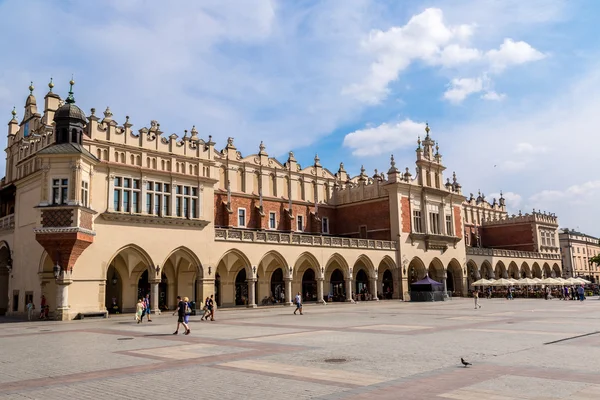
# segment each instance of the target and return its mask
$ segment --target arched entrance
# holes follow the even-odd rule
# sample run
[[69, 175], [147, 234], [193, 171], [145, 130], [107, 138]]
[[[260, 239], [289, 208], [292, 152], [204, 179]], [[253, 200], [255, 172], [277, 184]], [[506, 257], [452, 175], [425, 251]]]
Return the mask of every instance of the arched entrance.
[[438, 282], [442, 283], [444, 274], [444, 267], [442, 263], [438, 258], [434, 258], [431, 262], [428, 269], [428, 274], [430, 278]]
[[283, 277], [283, 271], [281, 268], [277, 268], [271, 276], [270, 285], [270, 292], [272, 296], [276, 303], [284, 303], [284, 297], [285, 287]]
[[480, 279], [481, 275], [478, 269], [476, 264], [473, 260], [469, 260], [467, 263], [467, 288], [470, 288], [472, 283]]
[[336, 269], [331, 273], [330, 284], [330, 292], [333, 297], [333, 301], [345, 302], [346, 298], [346, 291], [344, 277], [342, 272], [340, 269]]
[[425, 267], [421, 259], [415, 257], [410, 263], [407, 271], [408, 285], [409, 285], [408, 289], [410, 292], [410, 284], [424, 278], [426, 274]]
[[490, 263], [486, 260], [482, 263], [481, 270], [481, 278], [487, 279], [489, 280], [494, 278], [494, 272], [492, 267]]
[[517, 265], [514, 261], [509, 264], [508, 273], [508, 277], [512, 279], [518, 279], [520, 278], [519, 274], [519, 270]]
[[108, 312], [112, 314], [118, 314], [122, 312], [123, 300], [122, 296], [123, 292], [122, 288], [123, 284], [123, 280], [119, 273], [113, 264], [111, 264], [107, 271], [105, 289], [105, 306]]
[[498, 261], [495, 268], [495, 276], [494, 274], [495, 279], [508, 278], [508, 275], [506, 267], [502, 261]]
[[552, 271], [554, 275], [554, 277], [561, 277], [562, 274], [559, 265], [555, 263], [552, 268]]
[[452, 259], [448, 265], [447, 270], [446, 286], [448, 292], [452, 293], [453, 296], [459, 296], [463, 295], [463, 271], [460, 264], [457, 259]]
[[383, 274], [382, 283], [383, 297], [386, 299], [392, 299], [394, 290], [392, 272], [388, 269], [386, 269]]
[[[168, 285], [169, 283], [166, 275], [163, 273], [161, 276], [161, 281], [158, 285], [159, 295], [158, 305], [159, 303], [159, 309], [164, 310], [169, 310], [168, 295]], [[149, 281], [149, 277], [148, 270], [145, 270], [141, 275], [138, 281], [137, 290], [137, 294], [134, 300], [136, 303], [139, 298], [144, 298], [148, 294], [152, 295], [151, 292], [151, 285]]]
[[362, 300], [365, 300], [365, 295], [369, 293], [370, 292], [368, 283], [369, 283], [367, 274], [366, 273], [364, 269], [360, 269], [356, 274], [355, 291], [356, 294], [360, 295]]
[[523, 278], [531, 278], [531, 271], [528, 264], [525, 262], [523, 262], [521, 268], [520, 277]]
[[235, 280], [235, 305], [248, 305], [248, 287], [246, 273], [246, 269], [242, 268], [238, 273]]
[[0, 249], [0, 315], [5, 315], [8, 310], [9, 298], [9, 272], [8, 267], [11, 266], [12, 262], [9, 249], [5, 242], [2, 242], [2, 246]]
[[548, 263], [544, 263], [543, 270], [544, 278], [548, 278], [553, 276], [551, 276], [552, 272], [551, 269]]
[[532, 269], [532, 273], [534, 278], [537, 278], [541, 279], [542, 277], [542, 271], [538, 263], [534, 263]]
[[[313, 269], [307, 269], [304, 273], [302, 279], [302, 295], [303, 301], [307, 302], [312, 301], [317, 301], [317, 284], [314, 271]], [[294, 297], [292, 292], [292, 298]]]

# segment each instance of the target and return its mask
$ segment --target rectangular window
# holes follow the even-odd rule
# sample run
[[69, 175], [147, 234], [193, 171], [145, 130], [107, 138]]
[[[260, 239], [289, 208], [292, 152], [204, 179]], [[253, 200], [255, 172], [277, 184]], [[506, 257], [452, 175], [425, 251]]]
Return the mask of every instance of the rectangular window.
[[246, 225], [246, 210], [244, 209], [238, 209], [238, 226], [241, 227], [245, 227]]
[[81, 200], [82, 204], [84, 207], [88, 207], [89, 189], [89, 183], [85, 181], [81, 181]]
[[68, 179], [52, 179], [52, 200], [53, 204], [57, 205], [66, 204], [68, 197]]
[[452, 220], [452, 216], [450, 215], [446, 215], [446, 235], [450, 236], [454, 236], [453, 231]]
[[140, 213], [140, 200], [139, 179], [128, 178], [124, 177], [115, 177], [114, 181], [113, 204], [114, 211], [130, 213]]
[[422, 227], [421, 215], [421, 211], [413, 211], [413, 228], [414, 232], [421, 233], [423, 232]]
[[301, 232], [304, 231], [304, 222], [303, 224], [304, 219], [302, 215], [298, 215], [297, 218], [297, 230]]
[[440, 233], [439, 226], [439, 213], [434, 213], [430, 212], [429, 215], [430, 230], [432, 234], [438, 234]]
[[199, 210], [198, 211], [199, 202], [198, 195], [198, 191], [196, 187], [180, 185], [176, 185], [176, 205], [177, 209], [176, 214], [180, 217], [182, 216], [186, 218], [198, 218]]
[[359, 227], [360, 232], [359, 232], [361, 240], [362, 239], [367, 239], [367, 234], [368, 236], [367, 230], [367, 226], [365, 225], [363, 225]]
[[153, 214], [156, 215], [160, 215], [161, 207], [161, 199], [162, 195], [158, 194], [155, 194], [154, 199], [154, 209]]
[[329, 222], [328, 217], [323, 217], [322, 220], [322, 233], [328, 234], [329, 232]]
[[167, 216], [170, 215], [170, 196], [168, 195], [163, 195], [163, 216]]
[[272, 229], [276, 229], [276, 213], [274, 212], [270, 212], [269, 215], [269, 228]]

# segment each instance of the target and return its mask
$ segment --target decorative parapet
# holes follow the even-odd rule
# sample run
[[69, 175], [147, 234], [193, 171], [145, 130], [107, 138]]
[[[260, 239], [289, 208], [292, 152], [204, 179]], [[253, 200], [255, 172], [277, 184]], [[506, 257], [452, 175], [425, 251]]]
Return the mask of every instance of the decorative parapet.
[[215, 240], [222, 241], [229, 241], [292, 245], [324, 247], [354, 248], [380, 250], [396, 250], [397, 246], [395, 241], [391, 241], [337, 237], [312, 235], [263, 231], [256, 231], [222, 228], [215, 228]]
[[505, 218], [501, 219], [487, 219], [482, 221], [482, 225], [487, 227], [500, 225], [504, 225], [526, 223], [540, 223], [545, 224], [554, 225], [558, 227], [558, 218], [553, 214], [538, 212], [535, 211], [530, 214], [528, 213], [509, 216]]
[[496, 249], [488, 248], [483, 248], [467, 247], [466, 251], [467, 255], [493, 256], [498, 257], [523, 258], [535, 259], [552, 260], [560, 260], [561, 258], [560, 254], [544, 253], [533, 252], [513, 250]]
[[208, 225], [211, 221], [199, 219], [191, 219], [180, 217], [169, 217], [150, 215], [146, 215], [112, 212], [105, 212], [101, 214], [103, 219], [110, 221], [122, 222], [143, 225], [151, 225], [174, 226], [193, 228], [198, 228], [202, 229]]
[[9, 230], [14, 230], [15, 223], [14, 220], [14, 214], [10, 214], [10, 215], [0, 218], [0, 231]]

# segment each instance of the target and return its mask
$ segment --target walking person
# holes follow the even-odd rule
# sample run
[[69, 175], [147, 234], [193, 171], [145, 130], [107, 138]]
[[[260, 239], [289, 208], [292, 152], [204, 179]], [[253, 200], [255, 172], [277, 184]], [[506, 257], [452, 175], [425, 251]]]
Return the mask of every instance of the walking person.
[[189, 335], [190, 331], [189, 327], [185, 321], [186, 309], [186, 304], [179, 295], [177, 298], [178, 303], [177, 308], [173, 314], [173, 315], [178, 314], [178, 320], [176, 330], [176, 331], [172, 334], [177, 336], [180, 325], [182, 325], [186, 329], [185, 334], [185, 335]]
[[[189, 299], [187, 296], [183, 298], [183, 300], [185, 303], [185, 310], [184, 323], [189, 325], [189, 319], [192, 312], [191, 313], [191, 308], [189, 300]], [[188, 329], [188, 335], [189, 333], [189, 327]]]
[[138, 301], [137, 305], [136, 303], [136, 313], [135, 318], [138, 324], [142, 322], [142, 320], [144, 309], [145, 308], [143, 300], [141, 298]]
[[475, 309], [477, 309], [481, 308], [481, 305], [479, 303], [479, 291], [477, 290], [476, 289], [473, 293], [474, 301], [475, 305]]
[[207, 296], [204, 303], [203, 311], [203, 315], [201, 318], [201, 320], [208, 320], [209, 315], [210, 317], [210, 312], [208, 308], [209, 298], [208, 296]]
[[211, 294], [210, 298], [209, 298], [207, 303], [208, 309], [210, 313], [211, 321], [215, 321], [214, 317], [216, 305], [214, 301], [214, 295]]
[[42, 295], [41, 298], [41, 305], [39, 319], [44, 319], [45, 317], [45, 309], [47, 304], [46, 303], [46, 299], [44, 295]]
[[33, 299], [30, 299], [26, 306], [27, 310], [27, 312], [28, 320], [31, 321], [33, 317], [33, 312], [35, 308], [34, 304], [33, 303]]
[[147, 316], [147, 320], [148, 322], [152, 322], [150, 315], [151, 314], [150, 295], [148, 294], [147, 293], [145, 297], [143, 300], [144, 306], [144, 310], [141, 317], [141, 321], [143, 322], [143, 317], [146, 316]]
[[302, 307], [302, 301], [301, 294], [299, 291], [298, 293], [295, 297], [295, 300], [296, 308], [294, 312], [294, 315], [296, 315], [297, 311], [299, 311], [301, 316], [302, 314], [303, 316]]

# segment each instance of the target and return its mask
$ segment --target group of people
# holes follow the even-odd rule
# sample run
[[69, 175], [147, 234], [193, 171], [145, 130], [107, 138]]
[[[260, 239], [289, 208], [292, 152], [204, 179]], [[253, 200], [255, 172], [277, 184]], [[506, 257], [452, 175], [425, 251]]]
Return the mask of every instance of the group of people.
[[[43, 294], [41, 297], [41, 306], [39, 315], [37, 319], [44, 320], [49, 320], [49, 311], [50, 313], [49, 307], [47, 304], [46, 299]], [[27, 315], [29, 321], [33, 320], [34, 313], [35, 307], [32, 296], [28, 301], [26, 305]]]

